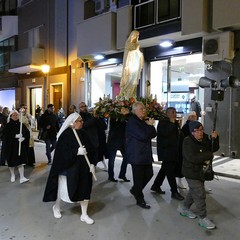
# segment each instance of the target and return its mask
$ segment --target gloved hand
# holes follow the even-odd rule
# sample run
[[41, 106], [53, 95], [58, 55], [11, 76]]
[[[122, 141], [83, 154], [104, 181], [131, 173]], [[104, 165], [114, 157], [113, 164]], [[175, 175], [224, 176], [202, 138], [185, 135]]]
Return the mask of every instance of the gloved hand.
[[24, 141], [26, 139], [24, 137], [20, 137], [18, 140], [20, 143]]
[[17, 134], [16, 133], [15, 138], [22, 138], [22, 134]]
[[79, 147], [78, 150], [77, 155], [86, 155], [87, 153], [86, 149], [83, 145], [82, 147]]
[[90, 172], [94, 174], [95, 174], [95, 168], [94, 164], [90, 164]]

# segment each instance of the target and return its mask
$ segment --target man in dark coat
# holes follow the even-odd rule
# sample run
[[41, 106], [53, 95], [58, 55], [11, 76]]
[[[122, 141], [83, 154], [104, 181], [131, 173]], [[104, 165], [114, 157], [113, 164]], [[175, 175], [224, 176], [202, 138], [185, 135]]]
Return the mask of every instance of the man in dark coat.
[[[90, 171], [94, 171], [93, 159], [94, 153], [90, 142], [86, 132], [82, 129], [83, 122], [81, 116], [77, 113], [73, 113], [68, 116], [58, 134], [58, 139], [55, 151], [53, 164], [50, 171], [45, 190], [43, 200], [45, 202], [56, 201], [53, 207], [54, 218], [61, 218], [60, 200], [67, 202], [80, 202], [82, 210], [81, 220], [91, 225], [94, 221], [87, 216], [87, 208], [91, 193], [92, 187], [92, 175]], [[73, 131], [72, 127], [75, 128], [81, 142], [84, 147], [80, 147]], [[90, 170], [84, 155], [86, 155], [86, 153], [91, 164], [91, 168]]]
[[83, 127], [86, 131], [94, 148], [95, 154], [94, 161], [94, 165], [96, 166], [98, 162], [102, 161], [104, 165], [104, 156], [107, 156], [106, 148], [106, 138], [105, 131], [107, 127], [106, 123], [105, 123], [104, 119], [99, 118], [95, 117], [89, 112], [88, 113], [87, 105], [83, 102], [82, 101], [79, 105], [79, 113], [81, 116], [84, 122]]
[[130, 163], [132, 167], [133, 181], [133, 186], [130, 192], [135, 198], [137, 202], [136, 204], [141, 207], [147, 209], [151, 208], [146, 203], [144, 199], [143, 190], [152, 177], [153, 175], [153, 169], [152, 165], [153, 161], [151, 140], [156, 136], [156, 131], [154, 126], [154, 119], [150, 118], [151, 119], [146, 120], [146, 109], [142, 102], [135, 102], [132, 107], [133, 116], [129, 117], [129, 119], [126, 125], [126, 155], [128, 163]]
[[208, 135], [204, 133], [202, 124], [197, 121], [191, 121], [189, 124], [190, 135], [184, 139], [183, 144], [183, 162], [182, 171], [187, 181], [189, 187], [189, 191], [183, 204], [183, 207], [178, 209], [181, 215], [191, 218], [196, 218], [196, 215], [190, 211], [191, 204], [195, 203], [200, 218], [199, 221], [199, 225], [205, 228], [210, 229], [214, 229], [215, 225], [207, 218], [206, 201], [206, 194], [204, 186], [203, 166], [207, 160], [208, 161], [212, 162], [213, 157], [213, 153], [219, 149], [219, 138], [217, 132], [213, 131], [211, 134], [211, 139], [209, 139]]
[[59, 126], [58, 117], [55, 113], [54, 115], [54, 105], [52, 104], [48, 104], [47, 107], [47, 111], [46, 109], [43, 115], [41, 115], [39, 122], [40, 126], [42, 129], [42, 136], [45, 136], [41, 139], [45, 141], [46, 145], [46, 153], [48, 160], [48, 162], [49, 166], [52, 162], [52, 159], [51, 152], [55, 149], [56, 145], [56, 137], [58, 130], [59, 132]]
[[158, 161], [162, 161], [162, 165], [157, 175], [151, 188], [151, 190], [157, 193], [164, 194], [165, 192], [161, 190], [161, 186], [166, 176], [172, 192], [171, 197], [178, 200], [182, 200], [185, 198], [181, 195], [180, 195], [177, 189], [177, 185], [175, 175], [176, 165], [179, 160], [180, 140], [180, 128], [178, 123], [176, 120], [176, 109], [172, 107], [166, 108], [166, 114], [168, 118], [159, 121], [157, 128], [157, 147]]
[[121, 153], [123, 158], [122, 161], [120, 172], [118, 177], [124, 181], [126, 182], [130, 182], [131, 181], [126, 178], [127, 162], [125, 154], [125, 133], [126, 121], [117, 120], [112, 118], [110, 120], [110, 129], [109, 131], [107, 143], [108, 155], [109, 160], [108, 161], [108, 180], [115, 182], [117, 182], [117, 181], [114, 177], [114, 164], [117, 151], [118, 149]]

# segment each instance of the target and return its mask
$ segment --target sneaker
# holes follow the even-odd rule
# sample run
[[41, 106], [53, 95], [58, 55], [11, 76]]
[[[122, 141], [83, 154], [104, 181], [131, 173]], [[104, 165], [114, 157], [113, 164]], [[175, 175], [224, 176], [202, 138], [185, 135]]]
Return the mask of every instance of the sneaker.
[[86, 222], [88, 224], [93, 224], [94, 222], [93, 218], [92, 220], [88, 215], [81, 215], [80, 219], [82, 222]]
[[15, 175], [12, 175], [11, 178], [11, 182], [15, 182]]
[[208, 229], [212, 229], [216, 228], [215, 224], [212, 222], [206, 217], [205, 218], [201, 219], [203, 218], [199, 219], [199, 225], [204, 228]]
[[62, 217], [60, 210], [54, 205], [53, 207], [53, 211], [54, 217], [58, 219]]
[[183, 209], [183, 208], [179, 206], [177, 210], [179, 211], [181, 216], [187, 217], [191, 219], [195, 219], [197, 216], [189, 209]]
[[20, 179], [20, 184], [24, 183], [29, 181], [30, 180], [24, 177], [23, 177], [21, 178]]

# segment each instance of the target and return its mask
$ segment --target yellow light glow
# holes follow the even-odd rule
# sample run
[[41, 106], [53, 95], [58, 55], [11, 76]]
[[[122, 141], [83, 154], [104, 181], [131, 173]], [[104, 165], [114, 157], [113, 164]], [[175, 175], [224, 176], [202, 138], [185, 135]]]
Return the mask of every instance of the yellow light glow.
[[50, 69], [50, 66], [47, 64], [43, 64], [42, 66], [41, 64], [41, 69], [44, 74], [45, 74], [49, 73]]

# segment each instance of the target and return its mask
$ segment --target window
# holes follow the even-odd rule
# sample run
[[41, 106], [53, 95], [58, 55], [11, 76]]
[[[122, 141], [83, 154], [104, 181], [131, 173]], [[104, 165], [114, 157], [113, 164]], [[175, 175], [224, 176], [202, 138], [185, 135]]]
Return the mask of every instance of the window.
[[155, 24], [155, 11], [154, 4], [155, 4], [154, 0], [152, 0], [136, 5], [134, 9], [134, 27], [135, 29], [139, 29], [145, 27], [150, 26]]
[[10, 53], [14, 51], [15, 51], [15, 45], [16, 40], [15, 37], [11, 37], [11, 38], [5, 40], [1, 42], [0, 43], [0, 72], [4, 72], [8, 70], [10, 66]]
[[180, 18], [180, 7], [181, 1], [179, 0], [157, 0], [157, 17], [156, 22], [159, 23], [160, 23], [173, 20], [179, 18]]

